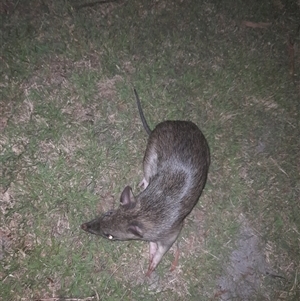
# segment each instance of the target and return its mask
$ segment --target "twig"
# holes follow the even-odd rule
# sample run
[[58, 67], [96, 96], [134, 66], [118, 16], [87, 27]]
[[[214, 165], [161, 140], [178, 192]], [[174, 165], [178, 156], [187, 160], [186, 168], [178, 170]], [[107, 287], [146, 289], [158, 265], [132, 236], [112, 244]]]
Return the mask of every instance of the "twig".
[[277, 166], [280, 171], [284, 173], [288, 178], [289, 176], [280, 166], [272, 157], [271, 159], [276, 166]]
[[246, 21], [242, 21], [242, 25], [247, 26], [245, 27], [258, 28], [266, 28], [270, 26], [271, 24], [272, 23], [260, 22], [256, 22]]
[[267, 272], [266, 271], [266, 275], [272, 277], [273, 278], [277, 278], [286, 279], [286, 278], [280, 275], [274, 274]]
[[289, 60], [289, 64], [290, 66], [289, 71], [291, 76], [294, 76], [294, 51], [295, 53], [294, 46], [294, 42], [290, 36], [289, 35], [288, 42], [288, 48]]
[[59, 298], [61, 297], [48, 298], [36, 299], [33, 301], [91, 301], [95, 300], [95, 296], [91, 297], [83, 298]]
[[117, 0], [103, 0], [99, 1], [96, 1], [88, 3], [86, 3], [79, 5], [73, 7], [78, 10], [82, 8], [88, 7], [92, 7], [97, 5], [100, 4], [104, 4], [108, 3], [117, 2]]
[[214, 258], [219, 261], [220, 259], [220, 258], [207, 251], [207, 250], [202, 249], [200, 250], [206, 254], [209, 254], [210, 255]]

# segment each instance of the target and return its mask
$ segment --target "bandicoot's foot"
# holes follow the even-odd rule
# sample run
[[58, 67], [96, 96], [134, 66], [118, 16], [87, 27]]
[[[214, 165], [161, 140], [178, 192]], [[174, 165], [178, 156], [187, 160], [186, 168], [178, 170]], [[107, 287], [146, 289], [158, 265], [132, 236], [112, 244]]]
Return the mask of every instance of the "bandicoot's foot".
[[179, 258], [179, 248], [178, 246], [176, 247], [175, 256], [173, 262], [172, 262], [170, 270], [171, 272], [174, 271], [178, 264]]
[[146, 274], [146, 277], [150, 277], [153, 271], [149, 268]]

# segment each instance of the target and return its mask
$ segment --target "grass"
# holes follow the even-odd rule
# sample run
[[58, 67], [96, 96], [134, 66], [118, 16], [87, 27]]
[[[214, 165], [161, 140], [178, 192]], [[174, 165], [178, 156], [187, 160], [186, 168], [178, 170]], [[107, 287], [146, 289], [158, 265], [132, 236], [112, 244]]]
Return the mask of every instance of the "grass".
[[[234, 299], [220, 285], [220, 277], [225, 275], [233, 253], [238, 247], [243, 220], [257, 236], [268, 273], [275, 277], [259, 274], [259, 284], [251, 295], [235, 295], [237, 300], [298, 300], [300, 294], [299, 273], [300, 269], [299, 236], [300, 229], [299, 180], [299, 96], [300, 92], [299, 69], [299, 3], [291, 1], [254, 1], [250, 4], [242, 1], [141, 1], [98, 3], [92, 6], [78, 7], [89, 1], [49, 1], [35, 0], [28, 6], [24, 1], [4, 1], [0, 4], [1, 32], [1, 93], [0, 148], [1, 152], [0, 279], [0, 299], [8, 301], [23, 300], [100, 300], [214, 300]], [[188, 119], [197, 123], [206, 136], [210, 146], [212, 159], [208, 182], [197, 206], [188, 218], [179, 239], [180, 261], [174, 272], [169, 271], [173, 256], [174, 248], [164, 257], [157, 270], [160, 282], [152, 284], [145, 281], [148, 258], [148, 245], [141, 242], [112, 242], [84, 234], [79, 225], [108, 209], [118, 206], [119, 196], [125, 185], [131, 185], [136, 193], [142, 176], [142, 160], [147, 138], [137, 112], [132, 87], [136, 87], [141, 99], [145, 114], [152, 128], [163, 119]], [[287, 36], [293, 42], [294, 60], [289, 57]], [[264, 28], [254, 27], [260, 22], [271, 23]]]

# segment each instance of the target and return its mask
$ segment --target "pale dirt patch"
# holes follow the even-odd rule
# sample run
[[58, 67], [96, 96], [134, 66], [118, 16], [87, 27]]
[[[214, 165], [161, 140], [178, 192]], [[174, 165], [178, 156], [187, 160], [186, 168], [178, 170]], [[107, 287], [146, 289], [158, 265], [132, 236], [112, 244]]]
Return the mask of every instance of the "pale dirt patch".
[[261, 245], [262, 245], [259, 237], [244, 216], [241, 214], [239, 218], [241, 225], [240, 231], [236, 241], [236, 249], [233, 250], [229, 258], [229, 263], [224, 268], [224, 272], [218, 281], [219, 288], [215, 295], [221, 297], [218, 299], [222, 301], [237, 300], [254, 300], [253, 298], [258, 295], [266, 300], [270, 300], [270, 292], [261, 292], [262, 283], [265, 276], [274, 274], [266, 260], [265, 252]]
[[111, 99], [116, 98], [117, 94], [116, 85], [116, 83], [123, 81], [123, 78], [119, 75], [115, 75], [114, 77], [110, 79], [106, 79], [99, 82], [98, 83], [97, 85], [98, 89], [98, 94], [100, 98]]
[[[0, 250], [0, 256], [3, 260], [4, 256], [17, 255], [20, 261], [27, 256], [27, 252], [33, 250], [37, 242], [35, 233], [27, 232], [23, 229], [31, 226], [34, 218], [32, 214], [29, 214], [25, 217], [19, 213], [14, 212], [10, 218], [3, 221], [1, 221], [0, 234], [1, 249]], [[4, 196], [4, 201], [1, 200], [1, 211], [6, 210], [5, 206], [5, 202], [6, 196]]]
[[[0, 100], [0, 133], [6, 128], [8, 121], [12, 114], [12, 108], [13, 106], [11, 102], [7, 101], [4, 98], [3, 100], [4, 96], [3, 94]], [[7, 84], [1, 84], [0, 82], [0, 88], [5, 87], [9, 84], [5, 83]]]
[[63, 113], [70, 116], [72, 119], [79, 123], [88, 122], [89, 122], [93, 123], [95, 118], [94, 113], [95, 115], [96, 109], [96, 104], [90, 104], [89, 106], [85, 106], [81, 103], [79, 102], [75, 102], [69, 103], [68, 101], [68, 103], [62, 110]]
[[0, 197], [0, 209], [3, 217], [4, 216], [8, 213], [8, 210], [12, 209], [15, 205], [15, 200], [12, 194], [11, 188], [9, 188], [1, 192]]

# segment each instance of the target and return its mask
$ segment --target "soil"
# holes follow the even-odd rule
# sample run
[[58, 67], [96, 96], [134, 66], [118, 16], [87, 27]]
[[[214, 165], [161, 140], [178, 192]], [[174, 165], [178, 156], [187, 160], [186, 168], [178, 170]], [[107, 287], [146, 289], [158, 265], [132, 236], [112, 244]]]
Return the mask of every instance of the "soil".
[[239, 300], [253, 300], [254, 296], [259, 296], [268, 301], [269, 293], [260, 292], [260, 288], [263, 280], [266, 275], [275, 275], [271, 272], [267, 262], [266, 261], [259, 237], [251, 227], [243, 215], [240, 216], [241, 224], [241, 229], [236, 244], [236, 249], [231, 253], [228, 264], [224, 268], [224, 273], [220, 278], [218, 282], [220, 291], [220, 301]]

